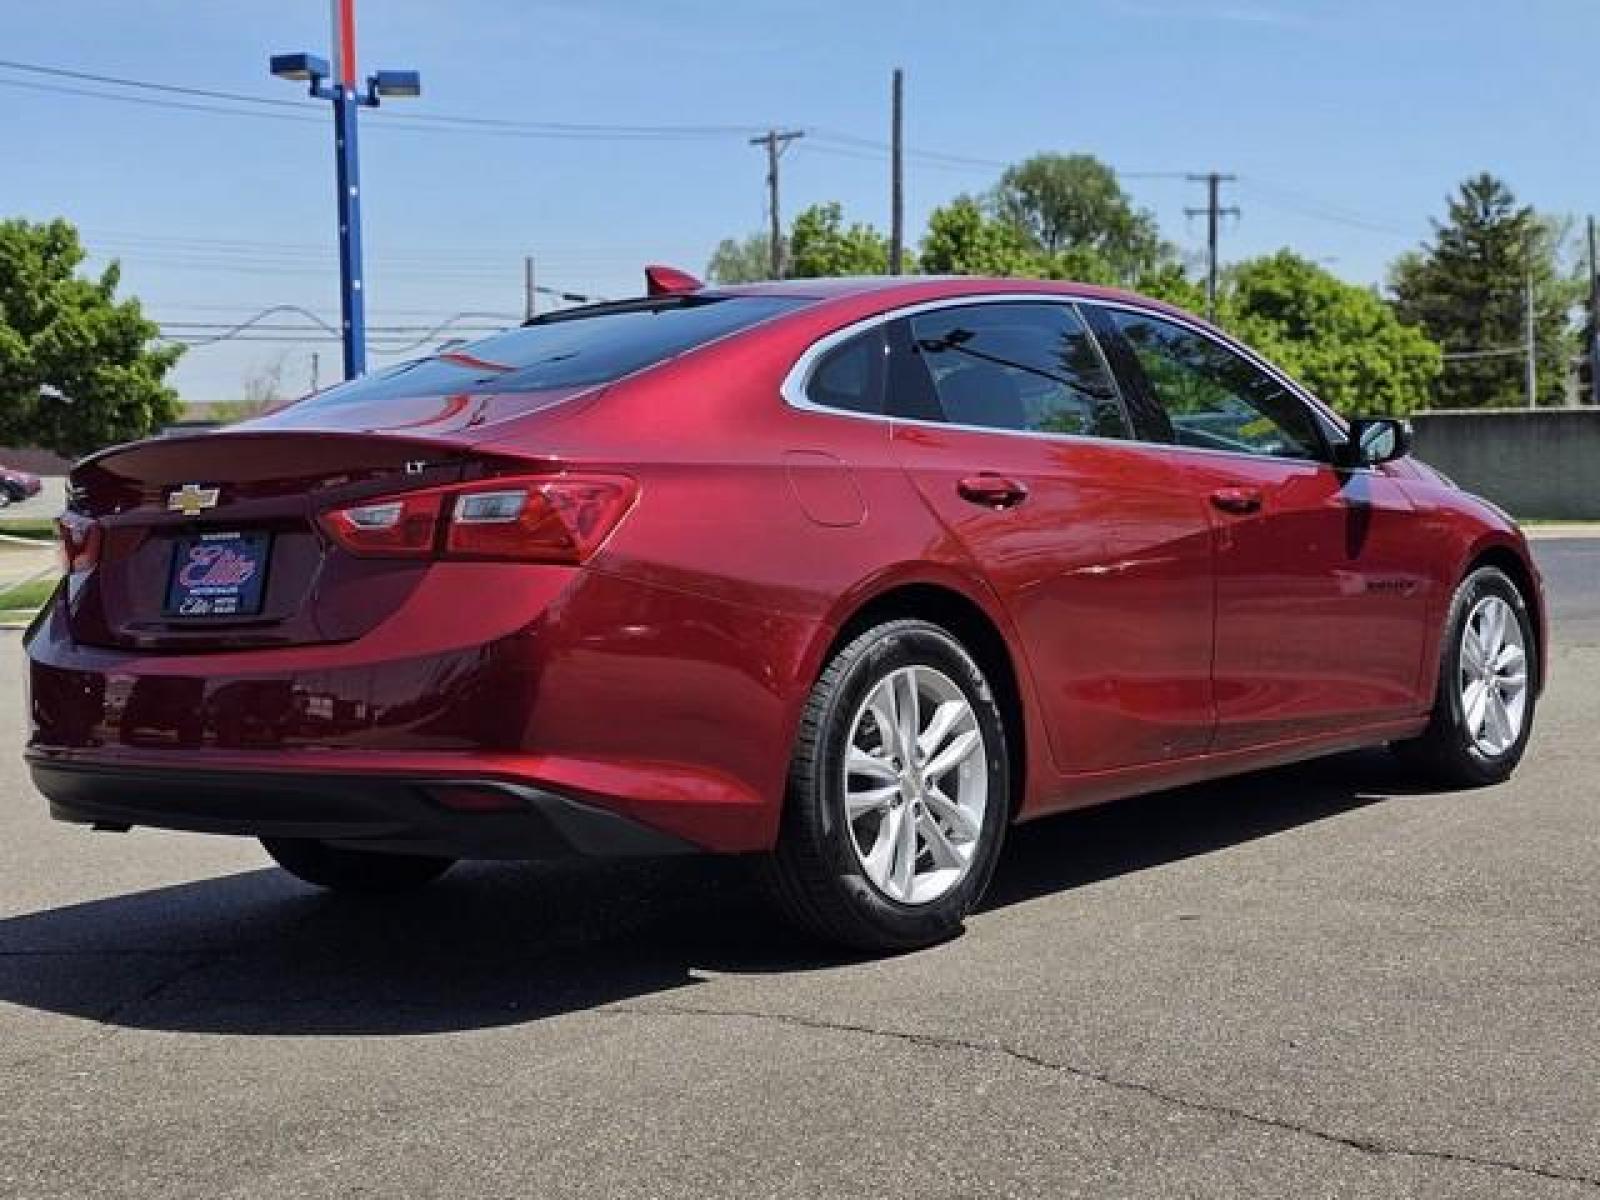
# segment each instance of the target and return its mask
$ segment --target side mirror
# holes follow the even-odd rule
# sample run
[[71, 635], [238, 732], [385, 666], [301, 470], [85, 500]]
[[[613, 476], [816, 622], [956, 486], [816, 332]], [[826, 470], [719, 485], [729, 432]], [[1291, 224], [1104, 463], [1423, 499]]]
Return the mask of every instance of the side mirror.
[[1372, 466], [1404, 457], [1411, 451], [1413, 438], [1411, 425], [1408, 421], [1392, 418], [1355, 418], [1350, 421], [1347, 440], [1334, 448], [1334, 461], [1337, 466], [1348, 468]]

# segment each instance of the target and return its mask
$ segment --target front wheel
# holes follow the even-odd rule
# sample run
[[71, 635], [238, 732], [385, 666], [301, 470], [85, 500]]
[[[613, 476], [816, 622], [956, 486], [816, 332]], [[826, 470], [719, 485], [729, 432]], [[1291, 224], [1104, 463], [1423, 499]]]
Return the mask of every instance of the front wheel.
[[453, 865], [452, 859], [408, 854], [391, 854], [356, 850], [311, 839], [287, 838], [261, 838], [262, 846], [280, 867], [303, 881], [332, 891], [365, 894], [383, 894], [415, 890], [435, 880]]
[[918, 620], [896, 620], [865, 631], [836, 653], [811, 692], [791, 765], [783, 823], [766, 875], [779, 905], [799, 926], [831, 942], [873, 951], [911, 949], [952, 936], [982, 896], [996, 864], [1009, 811], [1008, 756], [1003, 718], [982, 670], [957, 640], [937, 626]]
[[1532, 728], [1537, 687], [1534, 627], [1525, 600], [1510, 578], [1493, 566], [1472, 571], [1455, 592], [1445, 630], [1435, 704], [1429, 725], [1420, 737], [1393, 746], [1402, 761], [1439, 782], [1455, 786], [1483, 786], [1508, 779], [1522, 757]]

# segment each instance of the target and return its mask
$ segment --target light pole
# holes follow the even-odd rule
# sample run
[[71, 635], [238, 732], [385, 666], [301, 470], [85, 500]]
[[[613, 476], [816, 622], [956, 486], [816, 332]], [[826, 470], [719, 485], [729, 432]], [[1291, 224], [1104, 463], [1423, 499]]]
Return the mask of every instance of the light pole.
[[360, 107], [377, 107], [381, 97], [410, 97], [420, 95], [420, 77], [417, 71], [378, 71], [367, 78], [365, 91], [357, 86], [353, 0], [334, 0], [334, 47], [339, 71], [336, 77], [325, 59], [306, 52], [271, 56], [270, 72], [278, 78], [307, 82], [310, 95], [333, 103], [336, 152], [337, 197], [340, 249], [342, 334], [344, 377], [351, 380], [365, 372], [366, 335], [362, 254], [357, 113]]

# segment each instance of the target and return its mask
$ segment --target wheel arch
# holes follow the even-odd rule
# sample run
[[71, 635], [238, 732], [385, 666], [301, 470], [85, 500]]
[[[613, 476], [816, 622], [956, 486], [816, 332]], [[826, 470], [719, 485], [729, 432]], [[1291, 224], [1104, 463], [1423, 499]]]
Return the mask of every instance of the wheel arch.
[[1476, 546], [1458, 577], [1457, 584], [1482, 567], [1493, 566], [1508, 576], [1521, 594], [1532, 619], [1538, 667], [1535, 694], [1541, 694], [1545, 685], [1548, 641], [1541, 582], [1536, 569], [1527, 554], [1509, 542], [1494, 540]]
[[1006, 727], [1011, 819], [1015, 820], [1024, 804], [1030, 779], [1029, 750], [1037, 741], [1029, 734], [1032, 713], [1028, 700], [1026, 668], [1014, 653], [1001, 623], [1003, 619], [961, 588], [944, 581], [915, 579], [895, 581], [858, 600], [830, 628], [834, 631], [816, 659], [818, 672], [843, 647], [867, 628], [895, 619], [921, 619], [940, 626], [956, 637], [977, 662], [992, 687]]

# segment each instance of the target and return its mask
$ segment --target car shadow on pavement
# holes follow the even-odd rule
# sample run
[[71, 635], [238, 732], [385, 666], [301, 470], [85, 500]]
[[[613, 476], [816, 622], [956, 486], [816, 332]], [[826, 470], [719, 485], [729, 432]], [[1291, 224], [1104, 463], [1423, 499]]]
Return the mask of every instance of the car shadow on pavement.
[[[407, 897], [360, 901], [323, 896], [272, 868], [130, 894], [0, 920], [0, 1001], [130, 1028], [236, 1034], [361, 1035], [430, 1033], [514, 1024], [695, 985], [705, 972], [760, 974], [841, 966], [851, 961], [787, 933], [767, 911], [745, 862], [720, 858], [648, 862], [558, 865], [475, 864], [458, 868], [429, 890]], [[1025, 825], [1014, 830], [984, 908], [990, 910], [1285, 831], [1412, 791], [1386, 754], [1364, 753], [1136, 799]]]

